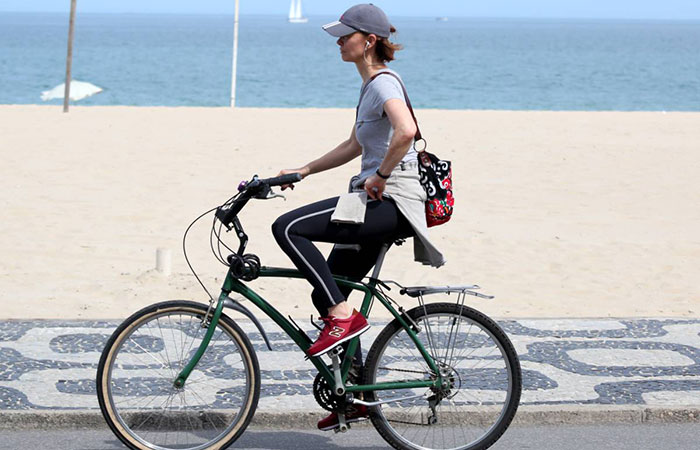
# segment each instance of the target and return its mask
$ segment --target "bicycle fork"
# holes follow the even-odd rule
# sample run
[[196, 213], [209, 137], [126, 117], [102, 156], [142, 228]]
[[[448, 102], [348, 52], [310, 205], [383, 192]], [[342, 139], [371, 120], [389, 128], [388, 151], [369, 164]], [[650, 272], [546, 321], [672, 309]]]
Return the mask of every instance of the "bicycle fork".
[[[204, 337], [194, 356], [190, 360], [186, 366], [182, 369], [172, 384], [178, 389], [183, 388], [187, 379], [204, 354], [212, 338], [217, 325], [222, 313], [227, 294], [222, 293], [209, 323]], [[207, 313], [203, 320], [202, 327], [205, 326], [209, 314]]]
[[237, 301], [228, 296], [230, 292], [223, 290], [217, 302], [216, 308], [213, 308], [213, 303], [210, 303], [210, 307], [205, 317], [203, 318], [202, 327], [208, 329], [196, 352], [185, 367], [179, 373], [173, 384], [178, 389], [184, 387], [186, 381], [204, 354], [212, 338], [222, 313], [224, 307], [230, 308], [243, 314], [250, 319], [259, 330], [268, 349], [272, 350], [271, 344], [263, 327], [254, 315], [246, 308]]

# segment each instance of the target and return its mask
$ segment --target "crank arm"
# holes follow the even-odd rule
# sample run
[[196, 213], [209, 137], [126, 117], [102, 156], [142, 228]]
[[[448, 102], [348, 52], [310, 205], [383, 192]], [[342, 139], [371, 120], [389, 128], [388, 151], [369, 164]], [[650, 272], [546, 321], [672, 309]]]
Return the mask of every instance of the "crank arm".
[[345, 394], [345, 388], [342, 377], [342, 372], [341, 372], [339, 356], [341, 352], [341, 347], [337, 345], [330, 353], [332, 360], [332, 366], [335, 382], [335, 386], [334, 391], [335, 395], [341, 396]]

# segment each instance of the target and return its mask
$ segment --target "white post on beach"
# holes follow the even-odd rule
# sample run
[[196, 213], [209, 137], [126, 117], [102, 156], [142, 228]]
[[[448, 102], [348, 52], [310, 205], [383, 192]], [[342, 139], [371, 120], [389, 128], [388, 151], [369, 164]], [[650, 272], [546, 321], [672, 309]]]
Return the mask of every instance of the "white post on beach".
[[156, 251], [156, 270], [166, 276], [170, 276], [172, 268], [171, 255], [171, 249], [159, 248]]
[[234, 27], [233, 50], [232, 74], [231, 83], [231, 96], [230, 105], [232, 108], [235, 107], [236, 90], [237, 65], [238, 47], [238, 34], [239, 12], [239, 0], [235, 0], [235, 5]]
[[68, 43], [66, 67], [66, 77], [64, 95], [63, 112], [67, 113], [69, 109], [69, 102], [71, 78], [72, 51], [74, 32], [74, 27], [76, 4], [76, 0], [71, 0], [71, 6], [69, 24], [69, 30]]

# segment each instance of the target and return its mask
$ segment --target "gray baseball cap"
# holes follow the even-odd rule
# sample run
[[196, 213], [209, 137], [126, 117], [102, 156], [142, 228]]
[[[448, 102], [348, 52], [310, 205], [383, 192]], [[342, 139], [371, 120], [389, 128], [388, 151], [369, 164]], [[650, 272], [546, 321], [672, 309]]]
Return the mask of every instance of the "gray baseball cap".
[[322, 26], [323, 30], [335, 37], [340, 37], [348, 35], [358, 31], [379, 36], [385, 38], [389, 38], [391, 26], [385, 13], [378, 7], [372, 4], [359, 4], [350, 8], [341, 16], [339, 20]]

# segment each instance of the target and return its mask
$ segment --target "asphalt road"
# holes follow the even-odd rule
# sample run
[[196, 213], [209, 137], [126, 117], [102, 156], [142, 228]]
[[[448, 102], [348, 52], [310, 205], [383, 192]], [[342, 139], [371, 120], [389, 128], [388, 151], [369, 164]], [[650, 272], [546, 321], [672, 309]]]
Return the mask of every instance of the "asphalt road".
[[[676, 450], [697, 449], [700, 432], [700, 423], [689, 424], [649, 425], [614, 425], [513, 427], [491, 448], [495, 450], [516, 449], [559, 450], [597, 450], [607, 448], [618, 450], [638, 450], [666, 448]], [[346, 449], [376, 450], [389, 448], [372, 428], [356, 429], [344, 434], [304, 430], [291, 430], [249, 429], [231, 448], [250, 450], [323, 450]], [[108, 450], [125, 448], [108, 430], [43, 430], [39, 431], [1, 431], [0, 436], [0, 450], [30, 449], [75, 450]]]

